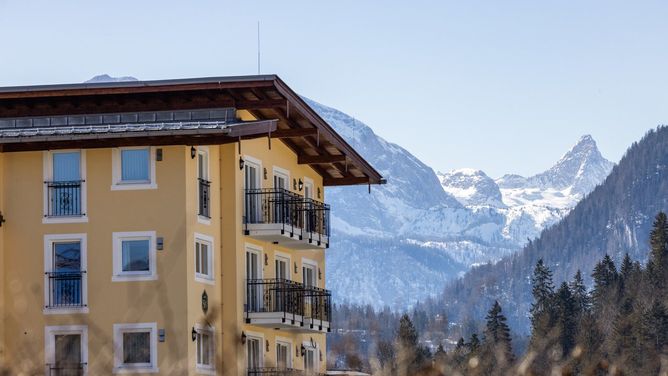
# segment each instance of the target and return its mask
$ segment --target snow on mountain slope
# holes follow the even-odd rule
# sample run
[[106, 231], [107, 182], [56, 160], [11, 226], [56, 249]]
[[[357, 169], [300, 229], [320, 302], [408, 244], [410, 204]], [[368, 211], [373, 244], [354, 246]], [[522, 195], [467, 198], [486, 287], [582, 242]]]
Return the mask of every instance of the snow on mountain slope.
[[327, 254], [328, 288], [332, 290], [336, 301], [403, 308], [440, 292], [446, 282], [464, 272], [474, 265], [497, 260], [520, 249], [528, 239], [536, 237], [544, 228], [557, 222], [590, 190], [604, 179], [613, 165], [600, 155], [592, 138], [586, 135], [550, 169], [543, 173], [529, 178], [507, 175], [495, 181], [480, 170], [464, 169], [438, 174], [404, 149], [379, 137], [365, 124], [342, 112], [304, 98], [314, 109], [388, 180], [388, 184], [372, 187], [370, 195], [367, 186], [327, 188], [326, 197], [332, 208], [332, 242]]

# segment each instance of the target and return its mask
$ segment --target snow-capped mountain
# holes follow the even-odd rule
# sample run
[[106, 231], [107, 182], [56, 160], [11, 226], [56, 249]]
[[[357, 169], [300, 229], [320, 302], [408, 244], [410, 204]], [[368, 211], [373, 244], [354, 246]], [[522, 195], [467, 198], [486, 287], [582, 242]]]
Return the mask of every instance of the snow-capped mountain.
[[131, 76], [113, 77], [107, 74], [103, 74], [92, 77], [91, 79], [90, 79], [84, 82], [85, 83], [94, 83], [115, 82], [139, 81], [138, 80], [138, 79], [134, 77]]
[[474, 265], [494, 261], [521, 248], [528, 239], [536, 237], [542, 229], [558, 221], [589, 190], [604, 179], [612, 165], [600, 155], [592, 138], [585, 136], [552, 168], [544, 173], [528, 178], [507, 175], [495, 181], [480, 170], [463, 169], [437, 175], [433, 170], [404, 149], [379, 137], [365, 124], [337, 110], [306, 99], [315, 110], [388, 179], [388, 184], [373, 187], [369, 195], [366, 186], [327, 189], [327, 198], [332, 208], [332, 244], [327, 253], [328, 285], [337, 301], [403, 308], [439, 292], [448, 280], [461, 274]]

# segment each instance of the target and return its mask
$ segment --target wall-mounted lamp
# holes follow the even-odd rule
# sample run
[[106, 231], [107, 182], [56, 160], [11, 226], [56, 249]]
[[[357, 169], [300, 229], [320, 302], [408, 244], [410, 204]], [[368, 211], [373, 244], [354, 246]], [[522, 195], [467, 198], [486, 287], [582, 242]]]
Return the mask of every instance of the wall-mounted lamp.
[[266, 340], [266, 352], [269, 352], [270, 350], [270, 344], [268, 340]]
[[301, 356], [304, 357], [306, 353], [306, 349], [304, 345], [302, 343], [301, 348]]
[[267, 266], [268, 266], [268, 255], [266, 254], [264, 254], [264, 265]]
[[297, 345], [296, 348], [295, 354], [298, 358], [300, 355], [299, 348]]
[[293, 190], [296, 190], [297, 188], [297, 183], [296, 179], [293, 178]]
[[297, 274], [298, 272], [298, 267], [296, 262], [294, 262], [294, 273]]
[[245, 333], [245, 332], [242, 331], [241, 338], [241, 343], [245, 345], [246, 343], [247, 337]]
[[298, 184], [299, 191], [302, 191], [304, 186], [304, 181], [303, 183], [302, 179], [299, 179]]
[[321, 197], [321, 191], [319, 186], [317, 189], [317, 198], [320, 199]]
[[239, 169], [242, 170], [244, 169], [245, 163], [244, 159], [241, 156], [239, 159]]
[[193, 342], [196, 341], [197, 337], [197, 332], [195, 328], [193, 327], [192, 326], [191, 337]]
[[321, 280], [322, 278], [322, 273], [321, 268], [318, 268], [318, 279]]
[[263, 168], [263, 176], [264, 180], [267, 180], [267, 169], [265, 168]]
[[322, 350], [319, 350], [319, 359], [322, 363], [323, 359]]
[[196, 157], [197, 151], [195, 147], [193, 146], [192, 145], [190, 151], [191, 159], [194, 159]]

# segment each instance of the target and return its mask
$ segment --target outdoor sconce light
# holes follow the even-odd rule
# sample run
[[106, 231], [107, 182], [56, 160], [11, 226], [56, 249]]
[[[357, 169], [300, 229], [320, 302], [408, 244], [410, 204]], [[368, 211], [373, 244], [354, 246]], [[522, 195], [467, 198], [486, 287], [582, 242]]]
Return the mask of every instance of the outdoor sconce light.
[[322, 363], [323, 360], [323, 357], [322, 352], [323, 351], [319, 350], [319, 359]]
[[268, 340], [266, 340], [266, 352], [269, 352], [270, 350], [270, 344]]
[[300, 355], [299, 348], [297, 345], [296, 348], [295, 354], [298, 358]]
[[192, 326], [191, 337], [193, 342], [196, 341], [197, 337], [197, 332], [195, 328], [193, 327]]
[[302, 343], [301, 348], [301, 356], [304, 357], [306, 353], [306, 349], [304, 345]]
[[264, 265], [267, 266], [268, 266], [268, 256], [266, 253], [264, 256]]
[[267, 169], [265, 168], [263, 168], [263, 176], [264, 180], [267, 180]]
[[293, 178], [293, 190], [296, 190], [297, 188], [297, 183], [296, 179]]
[[297, 274], [298, 272], [298, 267], [296, 262], [294, 262], [294, 273]]
[[298, 184], [299, 191], [302, 191], [304, 186], [304, 181], [303, 183], [302, 179], [299, 179]]
[[245, 345], [246, 343], [247, 337], [245, 333], [245, 332], [242, 331], [241, 338], [241, 343]]
[[245, 163], [244, 159], [241, 156], [239, 159], [239, 169], [242, 170], [244, 169]]
[[319, 186], [317, 189], [317, 198], [320, 199], [321, 197], [321, 191]]
[[322, 272], [320, 268], [318, 268], [318, 279], [321, 280], [322, 278]]
[[191, 159], [194, 159], [196, 156], [197, 152], [195, 147], [193, 146], [192, 145], [190, 151]]

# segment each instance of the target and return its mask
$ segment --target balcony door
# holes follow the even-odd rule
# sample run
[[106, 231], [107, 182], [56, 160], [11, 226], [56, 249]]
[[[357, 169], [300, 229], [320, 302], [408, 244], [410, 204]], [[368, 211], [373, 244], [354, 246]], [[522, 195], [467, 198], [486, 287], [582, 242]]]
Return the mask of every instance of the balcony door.
[[46, 351], [45, 358], [47, 364], [46, 375], [55, 376], [82, 376], [86, 374], [87, 358], [87, 328], [84, 326], [46, 326]]
[[302, 269], [303, 284], [306, 292], [306, 296], [304, 298], [304, 317], [312, 317], [313, 303], [315, 303], [313, 295], [312, 287], [316, 287], [316, 266], [311, 264], [304, 263]]
[[259, 312], [263, 310], [262, 301], [262, 274], [260, 258], [261, 251], [248, 248], [246, 250], [246, 269], [247, 291], [247, 307], [249, 312]]
[[261, 339], [253, 337], [248, 337], [246, 341], [246, 350], [247, 366], [248, 370], [256, 370], [262, 367], [262, 363], [261, 344]]
[[54, 242], [52, 246], [52, 265], [49, 279], [50, 281], [51, 307], [57, 307], [80, 306], [82, 303], [82, 280], [81, 265], [82, 257], [80, 241], [68, 241], [64, 242]]
[[273, 183], [274, 191], [272, 199], [274, 203], [273, 210], [274, 223], [290, 223], [290, 205], [289, 198], [286, 194], [285, 190], [289, 191], [289, 177], [288, 172], [275, 167], [273, 173]]
[[289, 259], [285, 257], [281, 256], [276, 256], [275, 265], [275, 275], [277, 279], [290, 280], [289, 267]]
[[81, 155], [78, 150], [73, 152], [54, 152], [52, 155], [52, 182], [49, 183], [49, 199], [50, 209], [48, 215], [53, 216], [78, 216], [82, 214], [81, 205]]
[[247, 223], [260, 223], [262, 218], [261, 215], [261, 195], [259, 191], [260, 187], [260, 176], [259, 174], [260, 166], [254, 163], [246, 161], [244, 167], [245, 171], [244, 186], [246, 191], [245, 195], [246, 199], [245, 201], [246, 205], [246, 219]]
[[[307, 209], [313, 209], [308, 207], [311, 206], [311, 201], [309, 201], [313, 199], [313, 182], [309, 179], [305, 179], [304, 186], [304, 197], [307, 203], [306, 206]], [[313, 210], [304, 210], [304, 222], [306, 230], [313, 233], [315, 219], [313, 214]]]
[[292, 364], [291, 363], [291, 350], [292, 346], [288, 343], [279, 341], [276, 345], [276, 363], [278, 369], [284, 369], [291, 368]]
[[201, 149], [197, 151], [197, 163], [198, 185], [198, 198], [199, 210], [198, 214], [206, 218], [210, 218], [210, 191], [209, 168], [209, 159], [207, 150]]
[[317, 348], [309, 346], [305, 346], [306, 350], [304, 356], [304, 370], [307, 375], [312, 375], [316, 373], [317, 367], [317, 361], [316, 354]]

